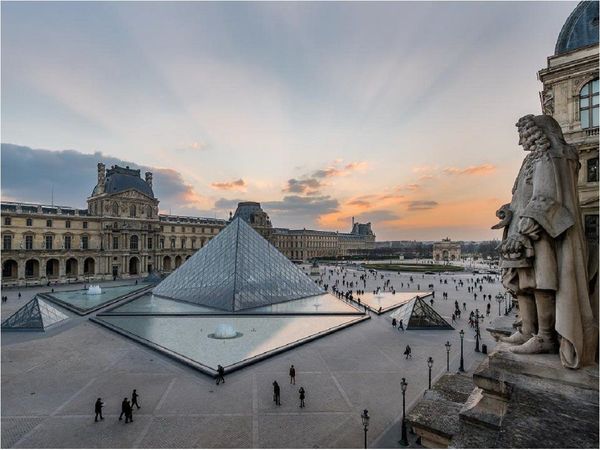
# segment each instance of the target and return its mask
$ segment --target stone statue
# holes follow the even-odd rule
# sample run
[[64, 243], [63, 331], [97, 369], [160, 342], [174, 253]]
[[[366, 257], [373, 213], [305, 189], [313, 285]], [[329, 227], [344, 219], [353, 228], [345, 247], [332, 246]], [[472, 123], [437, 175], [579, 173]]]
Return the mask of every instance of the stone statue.
[[502, 340], [514, 345], [509, 350], [522, 354], [551, 353], [559, 352], [563, 367], [575, 369], [593, 362], [596, 356], [598, 329], [593, 314], [588, 289], [586, 248], [578, 201], [577, 182], [580, 165], [576, 150], [565, 142], [561, 129], [555, 119], [547, 115], [527, 115], [518, 120], [519, 144], [529, 153], [525, 158], [513, 187], [511, 203], [501, 207], [496, 214], [501, 221], [494, 228], [504, 228], [504, 235], [500, 248], [503, 286], [518, 300], [522, 324], [520, 330]]

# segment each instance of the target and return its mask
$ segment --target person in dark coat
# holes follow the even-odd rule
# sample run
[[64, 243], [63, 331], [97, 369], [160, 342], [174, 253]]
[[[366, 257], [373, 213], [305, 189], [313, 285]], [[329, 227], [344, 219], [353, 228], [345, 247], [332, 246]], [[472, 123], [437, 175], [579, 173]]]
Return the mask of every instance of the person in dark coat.
[[102, 419], [103, 421], [102, 410], [104, 404], [99, 397], [95, 403], [95, 422], [99, 421], [98, 420], [99, 417], [101, 421]]
[[290, 383], [295, 385], [295, 381], [296, 371], [294, 365], [291, 365], [290, 370], [289, 368]]
[[128, 412], [128, 405], [129, 403], [127, 398], [125, 397], [122, 402], [122, 406], [120, 415], [118, 420], [121, 421], [123, 417], [124, 415], [125, 417], [127, 422]]
[[138, 403], [139, 394], [138, 396], [137, 392], [135, 388], [132, 393], [131, 399], [131, 407], [133, 408], [134, 404], [136, 406], [139, 411], [140, 407]]
[[412, 353], [411, 347], [408, 345], [407, 344], [404, 353], [404, 355], [407, 357], [404, 359], [412, 358], [411, 351]]
[[219, 363], [217, 371], [218, 372], [216, 380], [216, 384], [219, 385], [221, 381], [224, 383], [225, 383], [224, 376], [224, 369]]
[[397, 324], [397, 322], [396, 318], [393, 318], [392, 321], [392, 326], [395, 328]]
[[273, 383], [273, 399], [276, 405], [280, 406], [281, 405], [280, 400], [280, 387], [276, 380]]
[[303, 387], [302, 386], [299, 390], [300, 408], [306, 407], [305, 406], [305, 391]]
[[125, 423], [132, 422], [133, 422], [133, 410], [132, 406], [129, 401], [126, 400], [126, 404], [125, 408], [126, 412], [125, 417]]
[[404, 331], [403, 319], [400, 319], [398, 327], [398, 329]]

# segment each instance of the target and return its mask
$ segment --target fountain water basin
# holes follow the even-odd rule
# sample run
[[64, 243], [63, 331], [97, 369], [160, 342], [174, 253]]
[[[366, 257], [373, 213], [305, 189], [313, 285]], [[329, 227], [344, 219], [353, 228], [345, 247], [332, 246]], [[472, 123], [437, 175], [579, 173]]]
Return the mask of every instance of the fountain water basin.
[[87, 290], [86, 295], [98, 295], [102, 294], [102, 290], [100, 286], [98, 285], [90, 285]]
[[242, 333], [237, 332], [233, 326], [229, 324], [222, 324], [217, 325], [215, 332], [208, 335], [209, 338], [218, 339], [233, 339], [242, 336]]

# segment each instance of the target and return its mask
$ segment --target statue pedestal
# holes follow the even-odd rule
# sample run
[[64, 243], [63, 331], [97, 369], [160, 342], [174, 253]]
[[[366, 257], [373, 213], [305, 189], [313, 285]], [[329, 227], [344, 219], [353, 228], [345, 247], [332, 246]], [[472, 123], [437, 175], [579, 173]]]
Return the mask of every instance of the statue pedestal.
[[499, 344], [489, 358], [480, 365], [473, 375], [473, 380], [476, 386], [459, 413], [460, 421], [459, 431], [453, 436], [450, 446], [460, 448], [482, 447], [527, 448], [571, 448], [598, 448], [598, 365], [575, 370], [563, 369], [557, 354], [537, 355], [520, 355], [510, 352], [507, 344]]

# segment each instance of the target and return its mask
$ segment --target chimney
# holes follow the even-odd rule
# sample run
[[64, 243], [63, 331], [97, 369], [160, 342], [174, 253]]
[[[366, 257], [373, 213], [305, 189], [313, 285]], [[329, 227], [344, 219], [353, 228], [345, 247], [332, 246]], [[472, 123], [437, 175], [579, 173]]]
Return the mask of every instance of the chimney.
[[98, 193], [104, 193], [105, 189], [106, 172], [105, 168], [105, 164], [101, 163], [97, 163], [97, 177]]
[[355, 219], [353, 215], [352, 218], [352, 225], [354, 228]]
[[152, 188], [153, 175], [152, 172], [145, 172], [145, 180], [150, 187]]

